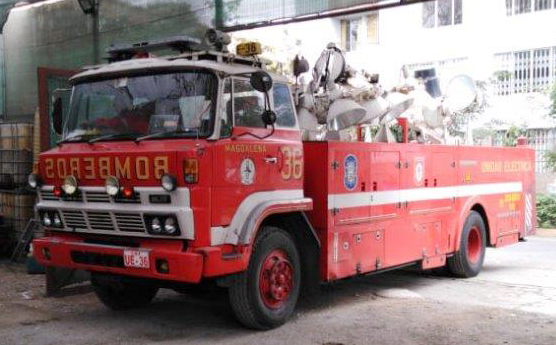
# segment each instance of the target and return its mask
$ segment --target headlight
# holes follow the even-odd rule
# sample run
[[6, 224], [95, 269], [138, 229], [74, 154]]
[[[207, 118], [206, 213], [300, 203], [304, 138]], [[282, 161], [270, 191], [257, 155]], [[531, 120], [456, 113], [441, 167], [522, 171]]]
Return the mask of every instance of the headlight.
[[42, 219], [42, 221], [43, 225], [47, 226], [51, 226], [52, 222], [48, 213], [46, 212], [44, 212]]
[[166, 174], [162, 176], [161, 181], [162, 186], [166, 191], [170, 192], [175, 190], [176, 188], [177, 181], [175, 177], [169, 174]]
[[73, 195], [77, 190], [77, 181], [75, 177], [73, 176], [69, 176], [64, 179], [64, 181], [62, 185], [62, 190], [68, 195]]
[[177, 230], [176, 223], [175, 219], [172, 217], [168, 217], [165, 221], [164, 227], [164, 231], [168, 234], [171, 235], [175, 234]]
[[157, 234], [161, 233], [162, 227], [161, 220], [157, 217], [156, 217], [152, 219], [151, 228], [152, 232], [156, 234]]
[[41, 181], [40, 176], [34, 173], [32, 173], [28, 175], [28, 184], [31, 188], [35, 189], [41, 186]]
[[119, 193], [120, 189], [119, 182], [117, 178], [113, 176], [111, 176], [106, 179], [105, 183], [106, 191], [107, 194], [114, 197], [115, 196]]
[[152, 235], [173, 236], [180, 236], [180, 230], [179, 225], [175, 216], [173, 215], [145, 215], [144, 221], [147, 227], [148, 233]]
[[59, 227], [63, 226], [62, 225], [62, 222], [59, 214], [56, 212], [53, 217], [53, 222], [54, 226]]
[[40, 211], [39, 215], [43, 225], [49, 227], [63, 228], [63, 223], [60, 215], [58, 211], [52, 210], [42, 210], [44, 211]]

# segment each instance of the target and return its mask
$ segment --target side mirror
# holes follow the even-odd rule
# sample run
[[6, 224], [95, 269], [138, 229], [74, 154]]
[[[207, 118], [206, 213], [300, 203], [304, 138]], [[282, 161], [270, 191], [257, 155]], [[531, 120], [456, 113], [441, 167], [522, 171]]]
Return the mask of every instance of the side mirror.
[[70, 92], [70, 89], [55, 89], [52, 94], [52, 113], [51, 111], [52, 126], [56, 134], [61, 135], [63, 130], [63, 110], [64, 101], [63, 103], [64, 96]]
[[62, 135], [63, 119], [63, 102], [62, 98], [59, 97], [54, 100], [53, 105], [53, 109], [51, 115], [53, 128], [56, 133], [60, 135], [61, 133]]
[[257, 71], [253, 73], [252, 72], [250, 79], [251, 86], [256, 90], [265, 94], [271, 89], [273, 85], [273, 81], [271, 76], [267, 73], [263, 71]]
[[309, 71], [309, 64], [307, 60], [303, 57], [298, 55], [297, 54], [293, 61], [293, 73], [296, 78], [300, 76], [301, 74], [306, 72]]

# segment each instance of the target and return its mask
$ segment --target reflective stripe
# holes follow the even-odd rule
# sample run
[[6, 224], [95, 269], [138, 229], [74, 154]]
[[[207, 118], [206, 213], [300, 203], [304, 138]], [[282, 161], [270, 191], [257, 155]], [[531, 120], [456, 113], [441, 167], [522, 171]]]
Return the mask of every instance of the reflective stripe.
[[525, 197], [525, 228], [527, 233], [528, 233], [532, 230], [533, 226], [533, 210], [532, 197], [530, 193], [527, 193]]
[[440, 187], [418, 188], [399, 190], [356, 193], [334, 194], [328, 195], [328, 209], [383, 205], [401, 202], [426, 201], [439, 200], [464, 197], [479, 195], [488, 195], [518, 192], [522, 192], [522, 182], [509, 182], [507, 183], [496, 183]]

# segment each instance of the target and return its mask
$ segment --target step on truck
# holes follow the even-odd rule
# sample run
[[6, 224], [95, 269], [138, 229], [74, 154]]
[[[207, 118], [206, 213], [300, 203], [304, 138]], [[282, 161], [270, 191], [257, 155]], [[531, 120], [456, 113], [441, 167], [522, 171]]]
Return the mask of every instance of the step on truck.
[[310, 293], [320, 283], [412, 265], [425, 269], [444, 267], [455, 277], [475, 277], [482, 268], [486, 247], [499, 247], [515, 243], [535, 232], [535, 210], [534, 151], [524, 144], [509, 148], [387, 143], [324, 141], [302, 141], [291, 88], [286, 78], [266, 71], [264, 62], [257, 58], [194, 48], [193, 40], [175, 40], [166, 45], [179, 50], [179, 55], [154, 58], [146, 49], [161, 46], [164, 42], [113, 48], [110, 63], [86, 69], [72, 78], [71, 100], [67, 117], [62, 119], [61, 98], [55, 99], [52, 123], [63, 138], [54, 149], [41, 153], [37, 171], [29, 176], [29, 184], [38, 191], [36, 210], [46, 236], [33, 241], [34, 256], [42, 265], [90, 271], [95, 293], [106, 306], [117, 310], [143, 306], [152, 301], [160, 287], [182, 290], [211, 283], [227, 289], [234, 314], [243, 325], [259, 330], [280, 326], [291, 316], [301, 292]]

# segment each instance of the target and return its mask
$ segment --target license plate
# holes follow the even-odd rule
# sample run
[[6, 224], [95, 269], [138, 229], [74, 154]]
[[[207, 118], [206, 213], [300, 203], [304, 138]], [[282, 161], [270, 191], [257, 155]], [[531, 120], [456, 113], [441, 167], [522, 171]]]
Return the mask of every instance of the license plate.
[[130, 267], [146, 269], [150, 268], [149, 252], [145, 251], [131, 250], [125, 250], [123, 256], [124, 260], [124, 264], [126, 267]]

